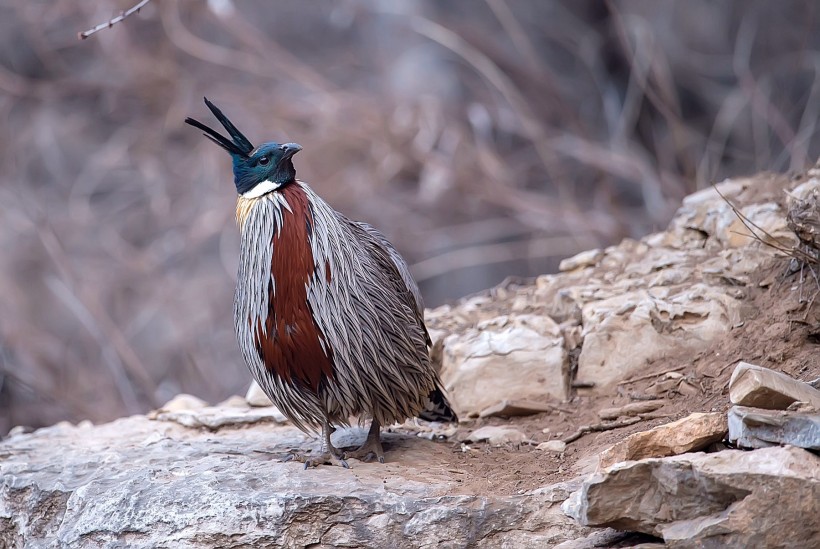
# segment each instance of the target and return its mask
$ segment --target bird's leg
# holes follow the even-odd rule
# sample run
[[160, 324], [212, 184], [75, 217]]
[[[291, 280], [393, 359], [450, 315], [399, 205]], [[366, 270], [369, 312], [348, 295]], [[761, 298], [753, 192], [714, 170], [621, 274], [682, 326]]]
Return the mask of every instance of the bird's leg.
[[319, 454], [312, 456], [308, 456], [302, 453], [298, 454], [294, 454], [286, 460], [293, 460], [305, 463], [303, 468], [316, 467], [323, 464], [329, 464], [349, 468], [349, 466], [344, 459], [343, 452], [334, 447], [331, 441], [331, 435], [335, 430], [326, 419], [322, 427], [322, 445]]
[[374, 418], [371, 423], [370, 429], [366, 441], [358, 449], [344, 453], [344, 458], [355, 458], [365, 461], [369, 461], [374, 456], [380, 463], [384, 463], [384, 453], [380, 438], [380, 424], [378, 420]]
[[324, 446], [328, 452], [332, 454], [337, 456], [341, 456], [343, 452], [334, 447], [331, 440], [331, 436], [336, 430], [336, 428], [332, 426], [327, 422], [326, 422], [323, 428]]

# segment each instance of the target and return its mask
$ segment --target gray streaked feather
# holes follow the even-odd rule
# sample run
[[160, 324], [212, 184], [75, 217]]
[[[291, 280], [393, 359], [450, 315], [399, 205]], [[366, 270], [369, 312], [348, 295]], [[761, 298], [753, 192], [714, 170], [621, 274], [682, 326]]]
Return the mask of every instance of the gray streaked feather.
[[[303, 183], [297, 182], [307, 195], [314, 221], [311, 245], [316, 269], [308, 284], [307, 299], [315, 320], [333, 357], [334, 379], [321, 384], [317, 394], [292, 385], [267, 370], [256, 350], [252, 328], [258, 318], [264, 319], [268, 309], [268, 286], [276, 287], [270, 270], [271, 246], [261, 245], [272, 241], [273, 235], [282, 228], [285, 215], [293, 215], [281, 193], [273, 192], [260, 197], [242, 226], [240, 264], [235, 299], [235, 326], [240, 347], [254, 377], [276, 406], [302, 430], [316, 430], [325, 421], [347, 425], [351, 416], [376, 418], [383, 426], [415, 416], [429, 408], [429, 395], [441, 387], [428, 353], [429, 336], [424, 325], [422, 300], [405, 262], [382, 234], [370, 225], [351, 221], [334, 210]], [[327, 282], [324, 268], [326, 260], [330, 268], [332, 281]]]

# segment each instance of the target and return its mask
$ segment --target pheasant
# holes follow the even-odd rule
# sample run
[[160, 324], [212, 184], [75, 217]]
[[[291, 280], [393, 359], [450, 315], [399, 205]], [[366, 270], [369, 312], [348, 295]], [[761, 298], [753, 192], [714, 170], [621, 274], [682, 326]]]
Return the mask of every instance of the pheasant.
[[[189, 117], [185, 120], [231, 155], [237, 192], [236, 221], [241, 235], [240, 256], [234, 303], [234, 323], [238, 345], [254, 379], [272, 401], [292, 423], [305, 432], [322, 433], [322, 449], [318, 456], [295, 455], [307, 467], [327, 463], [347, 467], [346, 458], [375, 459], [384, 464], [384, 453], [380, 438], [381, 427], [416, 416], [427, 421], [458, 422], [428, 353], [431, 341], [424, 323], [422, 298], [405, 261], [383, 234], [369, 224], [351, 220], [335, 210], [297, 177], [292, 159], [302, 148], [299, 144], [268, 142], [256, 148], [207, 97], [205, 103], [228, 133], [230, 138]], [[350, 453], [335, 448], [330, 439], [336, 425], [350, 425], [352, 416], [371, 423], [366, 442]]]

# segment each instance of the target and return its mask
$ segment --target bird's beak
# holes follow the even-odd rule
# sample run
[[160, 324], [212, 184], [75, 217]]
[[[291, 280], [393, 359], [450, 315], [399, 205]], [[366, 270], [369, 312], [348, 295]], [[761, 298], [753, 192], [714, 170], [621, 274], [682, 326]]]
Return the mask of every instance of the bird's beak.
[[282, 150], [290, 157], [301, 151], [303, 147], [296, 143], [287, 143], [282, 145], [281, 146]]

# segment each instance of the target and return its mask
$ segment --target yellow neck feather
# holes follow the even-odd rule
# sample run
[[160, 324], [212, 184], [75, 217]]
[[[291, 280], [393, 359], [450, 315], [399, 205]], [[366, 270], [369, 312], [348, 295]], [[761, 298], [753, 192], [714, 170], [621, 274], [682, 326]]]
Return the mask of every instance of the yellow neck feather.
[[236, 222], [239, 228], [242, 229], [254, 205], [261, 198], [247, 198], [239, 196], [237, 200], [236, 209]]

